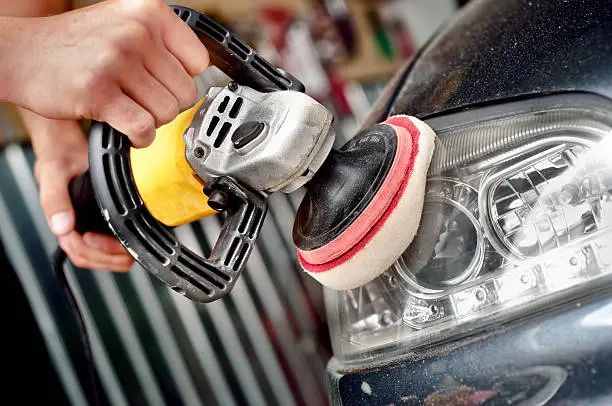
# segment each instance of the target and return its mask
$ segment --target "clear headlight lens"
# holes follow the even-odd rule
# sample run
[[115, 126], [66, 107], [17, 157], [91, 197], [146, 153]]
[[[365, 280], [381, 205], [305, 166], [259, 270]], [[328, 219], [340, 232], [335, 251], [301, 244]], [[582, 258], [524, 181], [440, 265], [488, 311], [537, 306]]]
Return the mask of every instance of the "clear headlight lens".
[[357, 289], [341, 292], [326, 290], [326, 301], [335, 357], [345, 364], [375, 363], [423, 346], [469, 333], [475, 329], [533, 312], [590, 293], [612, 281], [612, 116], [612, 107], [590, 97], [568, 96], [560, 101], [556, 98], [538, 99], [539, 109], [525, 102], [507, 106], [507, 112], [477, 120], [462, 112], [451, 119], [437, 119], [431, 123], [439, 135], [430, 171], [422, 220], [416, 239], [390, 270], [372, 282]]

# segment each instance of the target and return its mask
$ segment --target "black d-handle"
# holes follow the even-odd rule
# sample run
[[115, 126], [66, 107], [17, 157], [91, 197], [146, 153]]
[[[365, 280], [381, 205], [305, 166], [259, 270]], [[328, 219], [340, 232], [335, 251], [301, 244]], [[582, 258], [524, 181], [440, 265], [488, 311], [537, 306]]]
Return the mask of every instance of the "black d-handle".
[[[156, 220], [147, 209], [138, 193], [133, 177], [130, 160], [130, 141], [125, 135], [104, 123], [94, 122], [91, 127], [89, 145], [90, 175], [97, 202], [103, 217], [115, 235], [143, 267], [176, 291], [197, 302], [210, 302], [227, 295], [231, 290], [244, 267], [257, 239], [267, 211], [266, 196], [252, 191], [227, 177], [222, 177], [207, 186], [207, 193], [217, 190], [230, 198], [221, 232], [210, 254], [206, 257], [201, 257], [181, 244], [168, 229]], [[173, 6], [175, 13], [189, 25], [208, 49], [212, 62], [237, 83], [261, 91], [274, 91], [285, 90], [304, 91], [304, 85], [289, 74], [271, 65], [234, 35], [213, 20], [191, 9]]]
[[178, 6], [171, 6], [174, 11], [196, 34], [209, 51], [211, 62], [236, 82], [241, 85], [248, 86], [258, 91], [265, 92], [280, 90], [291, 90], [305, 92], [305, 87], [301, 82], [288, 73], [273, 66], [235, 35], [215, 21], [203, 14], [189, 8]]
[[197, 302], [209, 302], [221, 298], [229, 293], [240, 275], [257, 239], [267, 211], [267, 204], [264, 196], [246, 189], [229, 177], [222, 177], [206, 187], [210, 190], [220, 190], [230, 196], [231, 201], [226, 210], [226, 214], [219, 237], [209, 256], [205, 258], [198, 255], [179, 242], [169, 229], [157, 221], [147, 209], [137, 191], [130, 165], [130, 143], [128, 137], [104, 123], [94, 122], [92, 126], [89, 139], [90, 173], [95, 195], [103, 216], [109, 224], [112, 231], [130, 253], [144, 268], [176, 291]]

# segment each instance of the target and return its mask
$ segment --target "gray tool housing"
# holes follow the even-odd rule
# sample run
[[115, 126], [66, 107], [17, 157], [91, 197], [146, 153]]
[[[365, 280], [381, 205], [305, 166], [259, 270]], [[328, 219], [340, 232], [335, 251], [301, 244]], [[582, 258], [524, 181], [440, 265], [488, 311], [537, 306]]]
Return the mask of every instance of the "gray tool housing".
[[264, 93], [230, 82], [226, 87], [212, 87], [184, 135], [187, 159], [198, 176], [207, 184], [222, 176], [229, 176], [250, 189], [268, 194], [277, 191], [288, 193], [297, 189], [310, 180], [323, 163], [332, 147], [335, 136], [332, 126], [333, 116], [325, 107], [304, 93], [289, 90]]

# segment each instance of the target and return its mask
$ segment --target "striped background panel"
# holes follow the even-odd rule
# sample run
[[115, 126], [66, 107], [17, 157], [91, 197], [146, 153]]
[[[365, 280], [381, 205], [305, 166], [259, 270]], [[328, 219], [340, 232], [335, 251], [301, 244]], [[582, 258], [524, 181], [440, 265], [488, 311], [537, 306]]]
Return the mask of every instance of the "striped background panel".
[[20, 119], [16, 108], [8, 103], [0, 103], [0, 147], [14, 142], [25, 141], [28, 137], [23, 124]]
[[[96, 367], [100, 378], [102, 403], [116, 405], [193, 405], [208, 404], [231, 405], [298, 404], [319, 405], [328, 403], [324, 377], [325, 364], [331, 355], [323, 308], [321, 287], [299, 270], [290, 236], [294, 212], [302, 196], [275, 194], [270, 199], [270, 210], [257, 245], [241, 278], [228, 298], [209, 304], [196, 304], [173, 292], [136, 265], [127, 275], [69, 267], [68, 275], [87, 322]], [[56, 246], [56, 240], [48, 228], [38, 202], [38, 192], [32, 170], [34, 157], [30, 147], [12, 144], [0, 151], [0, 237], [30, 303], [58, 377], [70, 402], [75, 405], [87, 404], [84, 388], [86, 376], [78, 375], [75, 364], [78, 335], [61, 289], [50, 267], [49, 258]], [[213, 217], [175, 229], [175, 233], [184, 243], [201, 253], [207, 253], [220, 228], [217, 218]]]

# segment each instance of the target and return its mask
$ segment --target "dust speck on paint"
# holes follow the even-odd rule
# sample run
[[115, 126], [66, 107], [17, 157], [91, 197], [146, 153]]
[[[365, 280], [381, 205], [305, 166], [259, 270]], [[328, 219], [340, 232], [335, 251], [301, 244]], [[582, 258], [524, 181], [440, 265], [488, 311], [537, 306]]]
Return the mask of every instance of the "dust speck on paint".
[[365, 381], [363, 381], [361, 385], [361, 389], [365, 394], [370, 395], [372, 394], [372, 389], [370, 385]]

